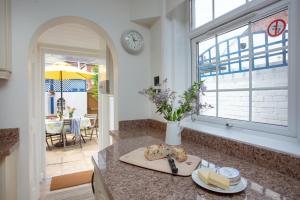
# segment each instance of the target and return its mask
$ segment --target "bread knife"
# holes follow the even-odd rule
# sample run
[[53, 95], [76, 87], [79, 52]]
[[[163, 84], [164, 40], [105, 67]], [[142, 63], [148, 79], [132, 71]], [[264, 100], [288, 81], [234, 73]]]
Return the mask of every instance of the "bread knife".
[[178, 173], [178, 169], [175, 164], [175, 162], [170, 156], [169, 154], [168, 157], [167, 155], [168, 160], [172, 173], [173, 174], [177, 174]]

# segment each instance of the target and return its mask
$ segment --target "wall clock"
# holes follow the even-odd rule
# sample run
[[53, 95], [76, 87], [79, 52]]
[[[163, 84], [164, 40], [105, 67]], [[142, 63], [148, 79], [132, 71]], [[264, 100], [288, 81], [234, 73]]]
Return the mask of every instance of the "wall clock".
[[132, 54], [136, 54], [140, 53], [143, 49], [144, 45], [144, 40], [142, 35], [138, 32], [134, 30], [129, 30], [131, 31], [126, 31], [122, 34], [121, 39], [121, 43], [124, 48], [127, 52]]

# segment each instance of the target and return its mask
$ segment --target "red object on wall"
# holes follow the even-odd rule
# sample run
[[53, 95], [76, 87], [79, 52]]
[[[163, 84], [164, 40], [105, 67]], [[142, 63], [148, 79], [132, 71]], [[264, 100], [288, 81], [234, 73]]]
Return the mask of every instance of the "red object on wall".
[[282, 19], [277, 19], [273, 21], [269, 24], [267, 31], [269, 36], [272, 37], [276, 37], [282, 34], [284, 31], [286, 27], [286, 22]]

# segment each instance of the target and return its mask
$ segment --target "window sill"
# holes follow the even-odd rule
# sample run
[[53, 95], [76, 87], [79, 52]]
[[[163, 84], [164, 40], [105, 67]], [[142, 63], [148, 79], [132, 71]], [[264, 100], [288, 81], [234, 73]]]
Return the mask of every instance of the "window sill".
[[300, 158], [300, 144], [296, 138], [271, 134], [263, 132], [254, 131], [233, 127], [225, 127], [211, 123], [199, 121], [184, 120], [181, 125], [186, 128], [188, 128], [208, 134], [215, 136], [224, 138], [236, 141], [243, 143], [248, 144], [267, 149], [278, 152], [290, 154]]

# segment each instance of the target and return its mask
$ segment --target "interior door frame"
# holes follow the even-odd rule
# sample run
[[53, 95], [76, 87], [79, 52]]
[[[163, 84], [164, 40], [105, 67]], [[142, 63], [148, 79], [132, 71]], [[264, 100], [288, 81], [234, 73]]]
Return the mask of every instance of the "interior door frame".
[[118, 130], [119, 126], [118, 125], [118, 71], [118, 56], [117, 49], [112, 39], [106, 30], [104, 29], [98, 24], [88, 19], [77, 16], [61, 16], [50, 19], [39, 26], [32, 36], [28, 48], [28, 61], [27, 65], [28, 73], [28, 130], [27, 144], [30, 148], [23, 152], [19, 155], [28, 155], [28, 159], [25, 164], [29, 166], [31, 179], [25, 182], [28, 183], [29, 194], [32, 199], [38, 199], [40, 190], [40, 182], [44, 180], [45, 176], [45, 150], [45, 136], [44, 118], [44, 101], [45, 103], [44, 94], [44, 67], [42, 67], [42, 62], [41, 51], [39, 48], [39, 39], [42, 34], [54, 26], [67, 23], [75, 23], [83, 25], [95, 31], [99, 36], [104, 38], [111, 52], [113, 60], [113, 74], [114, 88], [113, 92], [114, 100], [114, 130]]

